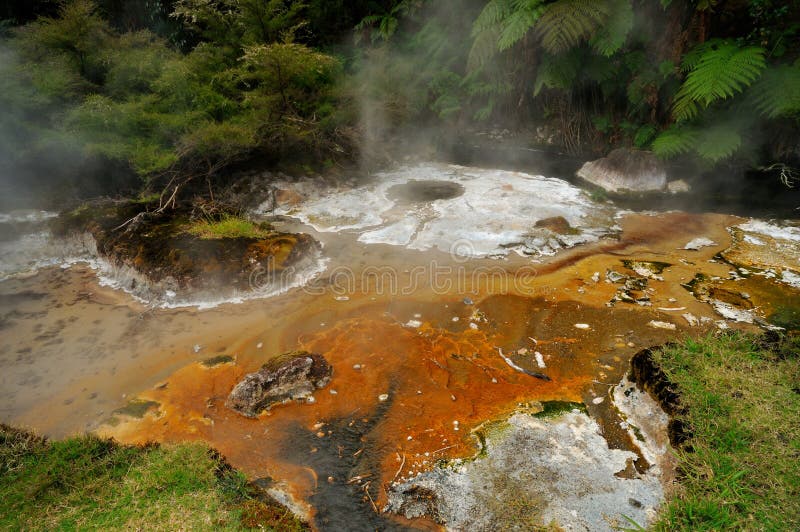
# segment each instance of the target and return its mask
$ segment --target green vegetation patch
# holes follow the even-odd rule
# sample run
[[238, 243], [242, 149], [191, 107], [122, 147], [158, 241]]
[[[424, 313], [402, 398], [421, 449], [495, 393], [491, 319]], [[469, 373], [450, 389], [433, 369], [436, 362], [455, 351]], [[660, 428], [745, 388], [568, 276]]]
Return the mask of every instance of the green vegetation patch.
[[685, 413], [679, 414], [689, 429], [689, 440], [677, 452], [681, 489], [663, 510], [657, 530], [800, 530], [800, 384], [800, 337], [768, 338], [740, 333], [732, 333], [693, 340], [654, 351], [653, 356], [679, 394]]
[[187, 226], [186, 231], [191, 234], [203, 239], [246, 238], [256, 238], [254, 239], [266, 238], [272, 234], [271, 230], [267, 224], [258, 224], [240, 217], [234, 216], [226, 216], [218, 220], [213, 220], [205, 219], [193, 222]]
[[532, 415], [538, 418], [550, 418], [560, 416], [576, 409], [583, 413], [587, 412], [586, 407], [583, 403], [564, 401], [546, 401], [542, 403], [542, 411]]
[[228, 363], [232, 363], [236, 361], [233, 356], [229, 355], [219, 355], [204, 360], [200, 363], [204, 366], [209, 368]]
[[226, 465], [216, 454], [201, 444], [186, 444], [168, 447], [152, 445], [142, 447], [124, 446], [91, 435], [51, 442], [0, 424], [0, 530], [104, 529], [175, 530], [234, 530], [252, 528], [295, 531], [307, 529], [289, 511], [273, 502], [262, 500], [241, 474]]
[[161, 404], [155, 401], [138, 399], [133, 399], [126, 405], [114, 411], [113, 414], [123, 415], [136, 418], [143, 418], [144, 416], [149, 410], [158, 408]]

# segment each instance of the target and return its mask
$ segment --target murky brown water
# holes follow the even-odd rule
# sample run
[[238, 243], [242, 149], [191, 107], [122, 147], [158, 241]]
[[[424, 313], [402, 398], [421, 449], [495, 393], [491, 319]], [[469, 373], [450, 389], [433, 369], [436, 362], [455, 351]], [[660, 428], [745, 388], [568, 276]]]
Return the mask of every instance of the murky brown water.
[[[469, 431], [484, 422], [530, 401], [584, 401], [602, 418], [603, 406], [591, 402], [620, 380], [636, 350], [685, 334], [702, 334], [704, 327], [689, 327], [681, 312], [718, 319], [711, 308], [681, 286], [698, 274], [727, 277], [730, 265], [708, 261], [731, 241], [726, 228], [737, 220], [728, 216], [673, 213], [655, 216], [629, 215], [623, 219], [620, 237], [568, 251], [548, 262], [533, 265], [525, 259], [456, 261], [444, 253], [411, 251], [389, 246], [360, 244], [343, 236], [322, 237], [332, 261], [327, 272], [334, 276], [315, 284], [312, 290], [294, 290], [282, 296], [200, 311], [190, 309], [152, 310], [132, 302], [126, 294], [98, 286], [92, 271], [79, 268], [45, 270], [31, 278], [0, 283], [0, 420], [58, 437], [91, 429], [125, 442], [205, 440], [251, 478], [272, 478], [300, 503], [318, 508], [317, 523], [334, 523], [354, 507], [366, 512], [385, 503], [385, 485], [430, 467], [439, 459], [472, 455], [477, 449]], [[316, 393], [314, 404], [289, 404], [275, 408], [253, 421], [224, 408], [224, 401], [236, 381], [279, 353], [300, 348], [324, 354], [335, 370], [331, 384]], [[668, 262], [662, 281], [649, 281], [651, 307], [620, 303], [607, 307], [618, 287], [602, 280], [607, 269], [623, 271], [622, 259]], [[134, 398], [159, 403], [140, 419], [113, 413]], [[696, 236], [706, 236], [719, 244], [693, 252], [679, 249]], [[397, 272], [392, 290], [374, 272], [375, 264]], [[236, 362], [207, 367], [199, 362], [220, 354], [232, 355]], [[366, 491], [355, 493], [348, 481], [357, 476], [373, 480]], [[334, 274], [346, 265], [352, 273], [351, 290], [341, 291], [345, 278]], [[769, 290], [751, 290], [755, 304], [768, 304]], [[547, 380], [512, 369], [500, 352], [518, 366], [547, 376]], [[675, 323], [675, 331], [646, 326], [652, 320]], [[545, 368], [538, 365], [534, 352], [541, 353]], [[430, 268], [443, 268], [433, 280]], [[425, 273], [415, 268], [433, 263]], [[600, 283], [591, 280], [600, 271]]]

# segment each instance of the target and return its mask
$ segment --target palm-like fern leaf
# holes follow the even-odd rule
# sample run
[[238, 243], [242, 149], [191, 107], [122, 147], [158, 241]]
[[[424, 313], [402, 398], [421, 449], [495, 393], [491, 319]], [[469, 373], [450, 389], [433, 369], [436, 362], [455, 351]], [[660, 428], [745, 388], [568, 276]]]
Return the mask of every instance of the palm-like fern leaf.
[[590, 0], [560, 0], [546, 6], [536, 26], [536, 31], [541, 40], [543, 46], [548, 52], [556, 54], [564, 51], [595, 35], [608, 17], [610, 10], [610, 3], [606, 1]]
[[676, 95], [673, 110], [674, 117], [679, 121], [690, 119], [696, 116], [701, 108], [707, 107], [715, 101], [731, 97], [747, 88], [758, 78], [765, 67], [764, 49], [760, 47], [741, 47], [730, 41], [717, 41], [702, 44], [700, 50], [686, 55], [683, 67], [689, 71], [686, 79]]
[[596, 51], [604, 56], [609, 57], [621, 49], [627, 39], [628, 35], [632, 28], [634, 23], [634, 13], [631, 0], [610, 0], [609, 3], [610, 10], [608, 19], [593, 38], [591, 44]]
[[782, 116], [800, 115], [800, 65], [793, 66], [780, 66], [768, 69], [759, 81], [753, 88], [755, 104], [758, 110], [764, 115], [770, 118], [774, 118]]
[[513, 12], [503, 21], [502, 28], [497, 44], [498, 50], [503, 51], [511, 47], [523, 38], [528, 31], [536, 24], [545, 9], [542, 5], [542, 0], [517, 0], [515, 4]]
[[742, 143], [742, 137], [736, 127], [733, 127], [729, 124], [723, 123], [708, 127], [703, 129], [698, 136], [697, 142], [694, 147], [695, 152], [702, 158], [710, 162], [715, 163], [727, 158], [734, 154], [740, 147]]
[[474, 38], [481, 32], [496, 26], [508, 17], [513, 10], [514, 4], [514, 0], [490, 0], [473, 23], [472, 34]]
[[548, 54], [544, 55], [538, 69], [536, 79], [534, 85], [534, 96], [538, 95], [543, 88], [569, 89], [573, 84], [579, 75], [581, 68], [581, 57], [579, 51], [576, 50], [571, 53], [559, 56], [555, 56]]
[[659, 134], [652, 143], [652, 149], [659, 157], [668, 158], [687, 153], [691, 151], [696, 143], [698, 136], [697, 132], [693, 129], [681, 127], [672, 127]]

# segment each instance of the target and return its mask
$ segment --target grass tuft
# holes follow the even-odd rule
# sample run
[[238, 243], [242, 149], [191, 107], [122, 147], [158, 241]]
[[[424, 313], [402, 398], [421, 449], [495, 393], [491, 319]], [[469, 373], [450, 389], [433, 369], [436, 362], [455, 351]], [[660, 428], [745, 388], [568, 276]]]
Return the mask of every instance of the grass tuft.
[[51, 442], [0, 424], [0, 530], [108, 529], [169, 530], [238, 530], [250, 528], [297, 531], [307, 529], [288, 510], [263, 498], [240, 474], [225, 464], [217, 455], [201, 444], [186, 444], [171, 446], [150, 445], [142, 447], [124, 446], [91, 435]]
[[187, 228], [187, 232], [200, 238], [205, 239], [242, 238], [265, 238], [273, 234], [267, 224], [258, 224], [237, 216], [227, 215], [218, 220], [210, 219], [204, 219], [192, 222]]
[[800, 377], [799, 343], [797, 338], [765, 342], [762, 337], [741, 333], [727, 333], [667, 346], [652, 355], [678, 391], [685, 412], [681, 415], [689, 430], [689, 438], [677, 453], [680, 477], [680, 490], [664, 509], [656, 530], [800, 530]]

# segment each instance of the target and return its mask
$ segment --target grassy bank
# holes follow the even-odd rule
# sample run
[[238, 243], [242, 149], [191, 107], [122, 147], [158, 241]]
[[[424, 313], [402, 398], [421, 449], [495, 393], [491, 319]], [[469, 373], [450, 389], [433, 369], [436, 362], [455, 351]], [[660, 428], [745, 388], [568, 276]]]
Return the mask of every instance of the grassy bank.
[[800, 530], [800, 339], [766, 342], [762, 337], [736, 333], [686, 341], [654, 353], [655, 358], [679, 393], [686, 411], [683, 415], [691, 433], [687, 446], [678, 452], [680, 486], [677, 495], [668, 503], [656, 528], [662, 530]]
[[105, 529], [184, 530], [234, 530], [252, 528], [295, 531], [306, 529], [286, 509], [259, 498], [257, 492], [249, 486], [242, 475], [228, 467], [206, 447], [198, 444], [167, 446], [130, 447], [89, 436], [49, 442], [25, 432], [0, 425], [0, 530]]

